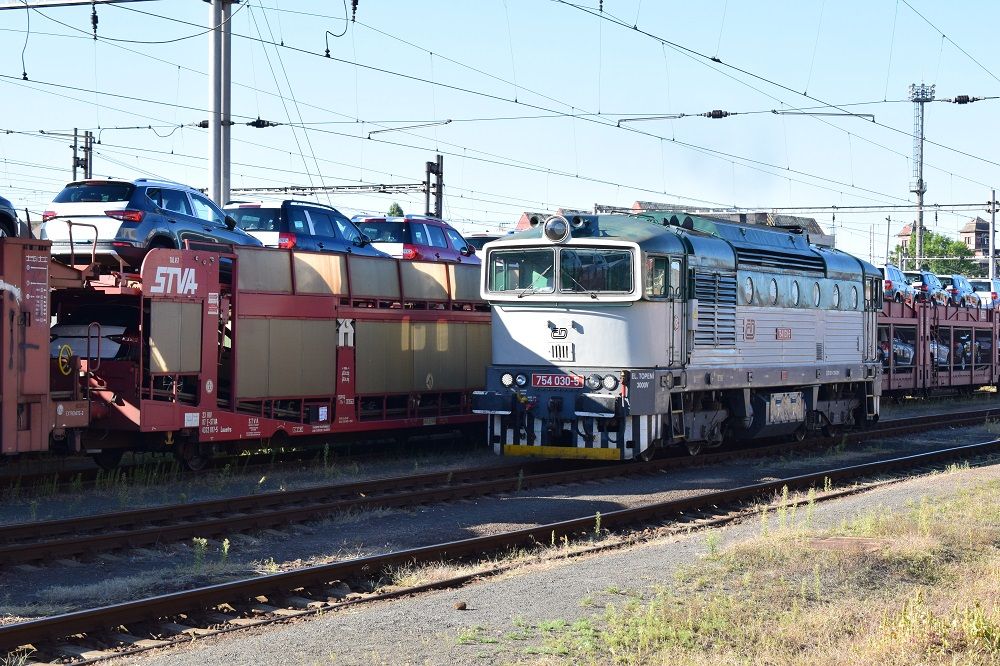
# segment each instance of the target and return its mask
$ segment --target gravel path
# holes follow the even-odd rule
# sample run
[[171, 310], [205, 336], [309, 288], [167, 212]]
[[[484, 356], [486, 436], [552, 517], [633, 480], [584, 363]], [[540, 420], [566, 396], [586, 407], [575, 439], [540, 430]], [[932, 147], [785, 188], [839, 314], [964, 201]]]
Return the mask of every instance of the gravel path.
[[[409, 599], [365, 605], [301, 621], [238, 632], [135, 657], [129, 662], [153, 666], [192, 666], [211, 663], [240, 664], [419, 664], [424, 665], [533, 663], [539, 660], [537, 638], [523, 636], [520, 628], [560, 620], [570, 622], [599, 615], [607, 602], [622, 603], [625, 594], [648, 594], [655, 585], [669, 582], [676, 571], [707, 552], [708, 531], [659, 540], [619, 551], [540, 565], [454, 590], [431, 593]], [[948, 496], [960, 488], [990, 480], [1000, 480], [1000, 465], [933, 475], [883, 487], [863, 494], [816, 505], [812, 523], [815, 528], [832, 527], [873, 509], [903, 510], [915, 500]], [[760, 534], [760, 521], [750, 520], [714, 530], [723, 546]], [[454, 604], [465, 600], [468, 610], [456, 610]]]

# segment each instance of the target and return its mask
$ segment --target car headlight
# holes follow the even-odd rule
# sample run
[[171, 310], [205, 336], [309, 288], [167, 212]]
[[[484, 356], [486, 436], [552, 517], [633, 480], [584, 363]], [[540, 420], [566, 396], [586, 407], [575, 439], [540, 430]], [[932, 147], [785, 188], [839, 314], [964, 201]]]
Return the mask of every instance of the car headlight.
[[603, 377], [602, 383], [603, 387], [608, 390], [613, 390], [617, 388], [619, 384], [618, 378], [613, 375], [607, 375]]
[[522, 374], [518, 374], [515, 378], [515, 382], [518, 387], [524, 387], [527, 383], [527, 379], [526, 375]]
[[593, 374], [587, 377], [586, 382], [587, 388], [591, 390], [597, 390], [601, 388], [602, 382], [602, 378], [597, 374]]
[[503, 386], [508, 388], [512, 386], [514, 382], [514, 376], [510, 373], [505, 373], [501, 375], [500, 380]]

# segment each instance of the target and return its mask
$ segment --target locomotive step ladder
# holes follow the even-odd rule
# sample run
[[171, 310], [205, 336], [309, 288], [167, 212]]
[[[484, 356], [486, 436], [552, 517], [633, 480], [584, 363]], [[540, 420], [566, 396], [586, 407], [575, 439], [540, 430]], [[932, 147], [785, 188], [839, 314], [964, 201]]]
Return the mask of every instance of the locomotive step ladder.
[[673, 439], [678, 440], [686, 439], [686, 435], [684, 427], [684, 422], [683, 393], [675, 393], [671, 392], [669, 395], [670, 401], [670, 409], [669, 414], [671, 429], [671, 435]]

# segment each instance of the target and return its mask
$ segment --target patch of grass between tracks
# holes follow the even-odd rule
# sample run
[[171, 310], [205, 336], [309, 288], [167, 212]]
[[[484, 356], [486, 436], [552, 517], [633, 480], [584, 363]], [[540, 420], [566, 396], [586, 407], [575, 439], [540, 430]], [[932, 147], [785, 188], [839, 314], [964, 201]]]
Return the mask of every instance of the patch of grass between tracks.
[[711, 548], [706, 556], [654, 589], [625, 598], [607, 593], [591, 595], [588, 606], [603, 606], [603, 612], [572, 623], [516, 624], [518, 642], [507, 644], [531, 663], [636, 664], [682, 663], [700, 665], [761, 663], [776, 664], [981, 664], [1000, 664], [1000, 482], [988, 482], [957, 491], [944, 500], [917, 499], [901, 512], [879, 507], [833, 530], [815, 530], [791, 520], [762, 531], [759, 537], [724, 548]]

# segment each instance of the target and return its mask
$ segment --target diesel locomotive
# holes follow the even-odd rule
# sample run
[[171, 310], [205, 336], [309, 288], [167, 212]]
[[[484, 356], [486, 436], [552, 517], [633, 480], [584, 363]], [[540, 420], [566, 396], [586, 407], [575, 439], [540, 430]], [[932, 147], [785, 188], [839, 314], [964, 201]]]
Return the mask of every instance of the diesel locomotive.
[[883, 302], [881, 273], [870, 264], [836, 249], [814, 245], [802, 231], [737, 223], [681, 213], [554, 216], [484, 246], [481, 294], [492, 306], [492, 364], [487, 368], [485, 389], [473, 393], [473, 411], [488, 416], [488, 435], [496, 451], [503, 454], [617, 460], [650, 457], [657, 448], [679, 445], [693, 453], [728, 441], [787, 435], [802, 438], [811, 431], [863, 425], [878, 419], [881, 387], [877, 318]]

